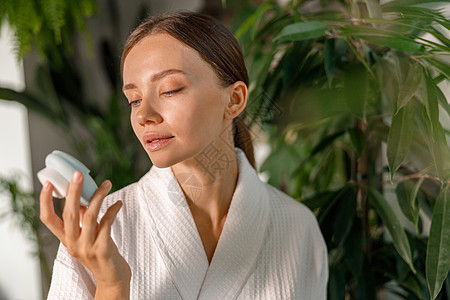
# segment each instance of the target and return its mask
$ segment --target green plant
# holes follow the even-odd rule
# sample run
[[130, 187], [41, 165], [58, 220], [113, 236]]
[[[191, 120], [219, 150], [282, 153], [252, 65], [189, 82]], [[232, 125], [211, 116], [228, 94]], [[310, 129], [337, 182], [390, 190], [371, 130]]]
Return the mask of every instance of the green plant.
[[[7, 88], [0, 87], [0, 99], [19, 102], [51, 122], [64, 133], [76, 156], [90, 168], [96, 181], [100, 182], [107, 178], [113, 182], [113, 191], [134, 181], [142, 175], [148, 167], [139, 160], [139, 146], [131, 131], [128, 119], [129, 110], [121, 90], [120, 70], [118, 61], [119, 53], [119, 37], [115, 36], [109, 39], [103, 38], [97, 42], [102, 46], [99, 59], [103, 64], [106, 79], [111, 88], [106, 99], [90, 99], [89, 94], [82, 76], [82, 71], [77, 63], [78, 59], [72, 50], [74, 42], [70, 40], [76, 32], [76, 28], [85, 29], [85, 21], [80, 11], [81, 7], [95, 8], [95, 1], [85, 0], [77, 4], [63, 0], [26, 1], [28, 6], [41, 9], [55, 5], [61, 8], [60, 15], [51, 18], [61, 19], [61, 23], [50, 25], [47, 14], [41, 13], [41, 19], [35, 22], [49, 26], [41, 29], [47, 33], [51, 31], [54, 36], [64, 36], [64, 41], [49, 38], [41, 41], [41, 50], [43, 55], [38, 64], [33, 82], [28, 82], [24, 91], [20, 92]], [[17, 10], [8, 20], [13, 24], [18, 24], [25, 21]], [[76, 22], [77, 27], [72, 26], [69, 21], [76, 16], [81, 19]], [[20, 37], [22, 33], [21, 27], [15, 26], [16, 36]], [[28, 48], [21, 44], [19, 55]], [[29, 44], [34, 44], [38, 41], [27, 40]], [[146, 8], [142, 6], [141, 13], [145, 12]], [[38, 14], [39, 10], [35, 10], [33, 14]]]
[[[101, 36], [97, 40], [93, 40], [87, 28], [86, 17], [94, 13], [97, 1], [91, 0], [74, 1], [60, 0], [0, 0], [0, 23], [8, 22], [16, 37], [16, 52], [19, 59], [34, 45], [41, 54], [36, 62], [35, 74], [27, 74], [26, 88], [22, 92], [0, 86], [0, 99], [20, 102], [30, 110], [41, 115], [63, 133], [72, 149], [72, 153], [92, 170], [91, 174], [98, 184], [105, 179], [110, 179], [115, 190], [135, 181], [148, 169], [150, 164], [140, 158], [141, 147], [132, 133], [129, 122], [129, 109], [122, 94], [119, 65], [120, 36], [114, 34], [109, 37]], [[44, 240], [42, 236], [47, 230], [41, 229], [38, 213], [38, 198], [24, 193], [17, 189], [17, 179], [1, 178], [2, 182], [9, 187], [9, 196], [12, 206], [11, 214], [36, 241], [37, 252], [41, 262], [41, 270], [45, 279], [44, 286], [48, 287], [50, 283], [50, 267], [47, 262], [43, 246], [48, 250], [48, 242], [55, 237], [50, 236]], [[106, 99], [93, 99], [87, 87], [79, 61], [79, 53], [73, 51], [76, 41], [75, 37], [80, 31], [86, 34], [84, 41], [87, 42], [88, 49], [78, 49], [94, 60], [93, 48], [97, 46], [99, 50], [98, 60], [109, 88]], [[112, 24], [106, 24], [119, 33], [119, 24], [114, 15], [107, 18]], [[107, 12], [113, 14], [119, 10], [112, 1]], [[140, 9], [138, 19], [145, 15], [148, 9], [144, 4]], [[62, 205], [56, 204], [55, 210], [61, 214]]]
[[25, 192], [18, 184], [20, 181], [20, 176], [16, 175], [9, 178], [0, 178], [0, 195], [4, 195], [10, 199], [10, 205], [6, 206], [8, 209], [0, 213], [0, 221], [11, 219], [16, 223], [23, 232], [28, 240], [35, 245], [36, 251], [32, 254], [38, 257], [42, 271], [45, 277], [47, 284], [50, 284], [51, 274], [49, 266], [46, 258], [40, 250], [46, 238], [39, 233], [40, 224], [38, 214], [37, 204], [35, 200], [34, 194]]
[[[85, 18], [94, 14], [96, 6], [94, 0], [82, 0], [78, 1], [62, 0], [2, 0], [0, 3], [0, 20], [6, 20], [15, 33], [15, 52], [20, 59], [34, 44], [43, 53], [51, 49], [50, 45], [61, 45], [65, 47], [66, 51], [71, 51], [71, 43], [70, 38], [76, 30], [86, 31]], [[0, 22], [1, 27], [3, 22]]]
[[[448, 143], [450, 106], [438, 84], [450, 80], [450, 65], [444, 60], [450, 51], [450, 41], [446, 35], [450, 29], [450, 23], [441, 13], [438, 2], [416, 0], [410, 1], [396, 0], [380, 5], [378, 0], [354, 1], [315, 1], [316, 7], [311, 2], [296, 0], [283, 6], [269, 0], [256, 7], [236, 31], [244, 49], [250, 74], [250, 101], [254, 101], [247, 115], [249, 125], [259, 123], [268, 134], [272, 150], [261, 170], [269, 173], [269, 182], [298, 199], [315, 211], [329, 250], [330, 275], [328, 289], [329, 299], [375, 299], [379, 290], [390, 290], [405, 299], [447, 299], [450, 295], [450, 281], [448, 274], [450, 267], [450, 152]], [[282, 109], [282, 113], [260, 123], [260, 119], [270, 113], [274, 106]], [[432, 220], [429, 235], [424, 225], [428, 219]]]

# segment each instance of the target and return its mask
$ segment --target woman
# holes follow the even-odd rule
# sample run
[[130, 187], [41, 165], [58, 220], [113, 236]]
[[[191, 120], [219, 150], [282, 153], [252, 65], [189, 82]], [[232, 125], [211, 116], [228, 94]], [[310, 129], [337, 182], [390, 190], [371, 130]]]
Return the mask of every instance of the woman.
[[154, 165], [141, 180], [106, 197], [111, 185], [109, 181], [104, 182], [93, 197], [88, 208], [80, 207], [79, 201], [82, 178], [81, 173], [75, 173], [69, 188], [62, 220], [55, 215], [52, 204], [52, 185], [45, 184], [41, 193], [41, 219], [62, 242], [54, 266], [53, 279], [49, 295], [50, 299], [194, 299], [326, 299], [327, 251], [314, 215], [300, 203], [272, 187], [260, 181], [254, 168], [254, 157], [247, 130], [237, 118], [246, 106], [248, 79], [242, 55], [236, 40], [226, 28], [209, 17], [195, 13], [178, 13], [151, 18], [140, 25], [127, 39], [122, 58], [123, 90], [130, 104], [132, 127]]

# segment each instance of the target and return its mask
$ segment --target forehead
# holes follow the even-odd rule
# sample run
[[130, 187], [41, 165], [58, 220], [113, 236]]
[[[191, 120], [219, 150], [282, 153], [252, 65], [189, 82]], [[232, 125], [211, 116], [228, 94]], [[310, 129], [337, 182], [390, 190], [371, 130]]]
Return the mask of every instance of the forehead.
[[123, 74], [124, 82], [137, 75], [142, 76], [142, 73], [154, 73], [170, 69], [178, 69], [182, 70], [187, 74], [200, 74], [204, 72], [213, 72], [212, 68], [202, 58], [197, 51], [189, 47], [175, 38], [167, 34], [154, 34], [144, 38], [133, 47], [125, 58], [123, 68]]

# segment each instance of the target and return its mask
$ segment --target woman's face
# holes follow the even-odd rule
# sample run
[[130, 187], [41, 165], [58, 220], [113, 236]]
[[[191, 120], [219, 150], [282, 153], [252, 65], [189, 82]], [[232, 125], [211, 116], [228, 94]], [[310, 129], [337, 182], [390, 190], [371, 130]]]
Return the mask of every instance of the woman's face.
[[134, 131], [155, 166], [164, 168], [195, 157], [209, 144], [215, 140], [227, 126], [231, 125], [231, 120], [225, 118], [225, 111], [230, 95], [230, 88], [221, 86], [218, 78], [209, 64], [204, 61], [196, 51], [167, 34], [154, 34], [146, 37], [133, 47], [126, 57], [123, 68], [123, 90], [131, 107], [131, 123]]

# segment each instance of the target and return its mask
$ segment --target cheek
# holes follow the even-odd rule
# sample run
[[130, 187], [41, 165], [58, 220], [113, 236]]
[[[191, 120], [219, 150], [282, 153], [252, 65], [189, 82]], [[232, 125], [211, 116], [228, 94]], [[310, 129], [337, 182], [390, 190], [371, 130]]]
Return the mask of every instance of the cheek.
[[140, 140], [139, 131], [140, 127], [137, 122], [136, 117], [132, 112], [130, 115], [130, 121], [133, 131], [138, 139]]
[[204, 139], [208, 139], [208, 135], [211, 135], [211, 131], [213, 124], [211, 121], [212, 117], [209, 112], [202, 107], [204, 105], [197, 105], [198, 102], [190, 102], [191, 105], [175, 107], [165, 114], [165, 120], [168, 127], [172, 134], [177, 135], [183, 143], [191, 145], [204, 143]]
[[223, 127], [223, 119], [219, 109], [217, 106], [206, 106], [201, 109], [199, 109], [198, 113], [192, 119], [192, 123], [191, 128], [196, 131], [194, 134], [197, 133], [202, 140], [210, 141], [214, 139], [222, 133]]

